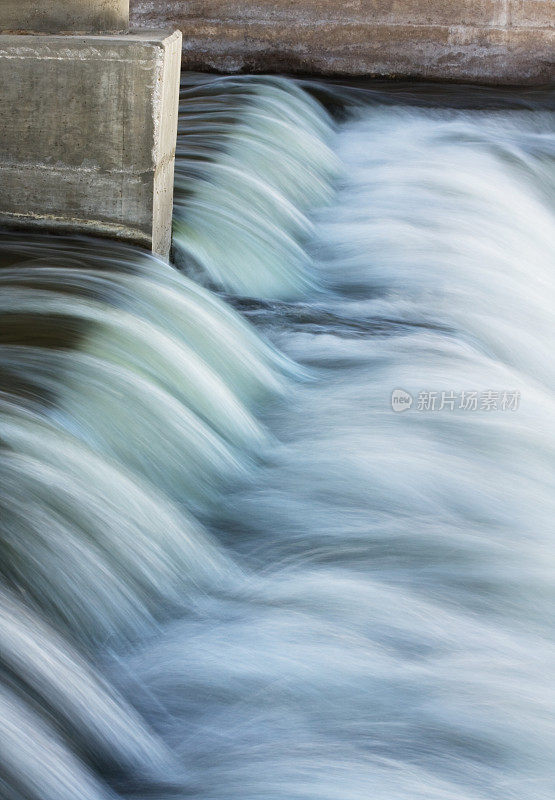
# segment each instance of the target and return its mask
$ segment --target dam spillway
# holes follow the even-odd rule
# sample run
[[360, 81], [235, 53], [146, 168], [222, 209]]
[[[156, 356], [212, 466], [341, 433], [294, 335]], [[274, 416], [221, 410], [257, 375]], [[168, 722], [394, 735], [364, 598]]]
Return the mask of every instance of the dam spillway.
[[356, 78], [378, 77], [466, 81], [489, 84], [538, 85], [554, 78], [553, 0], [470, 0], [464, 3], [434, 3], [418, 0], [406, 4], [350, 3], [344, 12], [327, 0], [294, 3], [269, 0], [254, 4], [237, 0], [232, 3], [147, 2], [130, 0], [103, 0], [35, 3], [31, 0], [5, 0], [0, 11], [0, 139], [0, 222], [5, 226], [99, 235], [139, 244], [167, 258], [170, 250], [173, 177], [180, 63], [189, 71], [291, 73]]
[[[360, 88], [271, 77], [186, 76], [182, 85], [175, 193], [176, 267], [137, 247], [106, 240], [3, 231], [0, 237], [0, 373], [1, 571], [0, 622], [1, 787], [6, 800], [136, 800], [140, 798], [383, 800], [550, 800], [553, 794], [553, 625], [554, 407], [553, 112], [548, 93], [402, 85]], [[413, 403], [400, 414], [394, 403], [401, 390]]]

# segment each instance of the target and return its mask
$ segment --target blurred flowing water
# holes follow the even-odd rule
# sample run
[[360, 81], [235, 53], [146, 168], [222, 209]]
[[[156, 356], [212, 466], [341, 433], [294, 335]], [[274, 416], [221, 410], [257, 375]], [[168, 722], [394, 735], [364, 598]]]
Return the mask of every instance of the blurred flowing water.
[[[194, 797], [209, 800], [551, 800], [555, 794], [554, 582], [555, 454], [553, 348], [555, 344], [555, 135], [549, 95], [454, 87], [338, 86], [268, 78], [188, 76], [183, 87], [176, 181], [174, 259], [180, 270], [134, 248], [106, 242], [3, 232], [0, 236], [1, 509], [0, 666], [0, 791], [5, 800], [138, 800]], [[402, 414], [391, 408], [394, 390], [413, 400]]]

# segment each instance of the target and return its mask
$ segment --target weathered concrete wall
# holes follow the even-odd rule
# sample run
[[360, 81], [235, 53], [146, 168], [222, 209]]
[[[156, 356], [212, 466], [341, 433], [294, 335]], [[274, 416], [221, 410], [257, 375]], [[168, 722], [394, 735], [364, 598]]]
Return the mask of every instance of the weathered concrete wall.
[[121, 32], [127, 30], [129, 19], [129, 0], [0, 0], [0, 32], [13, 32]]
[[356, 76], [388, 76], [498, 83], [535, 83], [553, 80], [554, 73], [555, 33], [555, 0], [225, 0], [131, 0], [131, 23], [136, 26], [172, 23], [180, 27], [184, 36], [184, 68], [224, 71], [274, 71]]
[[170, 248], [174, 158], [176, 140], [181, 46], [181, 33], [145, 32], [138, 34], [110, 36], [1, 35], [0, 45], [0, 223], [96, 233], [134, 241], [166, 256]]

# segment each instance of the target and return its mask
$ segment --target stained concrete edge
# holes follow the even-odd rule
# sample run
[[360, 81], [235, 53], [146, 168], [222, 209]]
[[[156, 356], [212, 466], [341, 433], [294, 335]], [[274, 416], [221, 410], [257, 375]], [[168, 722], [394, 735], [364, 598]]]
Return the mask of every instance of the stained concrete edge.
[[157, 99], [154, 105], [158, 112], [155, 119], [153, 160], [155, 164], [153, 196], [153, 237], [152, 248], [155, 252], [167, 254], [171, 249], [173, 206], [174, 170], [178, 123], [182, 43], [181, 31], [176, 31], [173, 35], [164, 40], [165, 54], [159, 65], [160, 72], [157, 83]]
[[292, 35], [289, 30], [281, 31], [277, 24], [252, 26], [246, 37], [243, 26], [208, 26], [191, 24], [183, 27], [187, 32], [183, 48], [182, 68], [186, 70], [225, 73], [271, 73], [336, 78], [381, 78], [462, 82], [489, 85], [536, 85], [552, 83], [555, 79], [555, 31], [551, 29], [523, 27], [509, 29], [489, 28], [396, 25], [331, 27], [324, 43], [321, 28], [303, 30], [302, 36]]
[[263, 72], [349, 78], [388, 78], [517, 85], [546, 83], [555, 79], [555, 0], [462, 0], [456, 3], [439, 0], [407, 0], [401, 4], [387, 0], [360, 0], [346, 5], [325, 0], [272, 0], [206, 0], [202, 3], [184, 3], [179, 0], [130, 0], [131, 22], [135, 27], [172, 24], [183, 30], [183, 69], [228, 73]]

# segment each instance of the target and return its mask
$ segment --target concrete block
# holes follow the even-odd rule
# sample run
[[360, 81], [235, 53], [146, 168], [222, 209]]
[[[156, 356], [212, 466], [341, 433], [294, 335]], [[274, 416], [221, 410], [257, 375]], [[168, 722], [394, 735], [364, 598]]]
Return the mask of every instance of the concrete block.
[[47, 0], [0, 0], [0, 32], [81, 32], [85, 33], [116, 32], [125, 32], [129, 24], [129, 0]]
[[170, 247], [174, 163], [178, 116], [181, 33], [143, 31], [137, 34], [100, 36], [0, 35], [0, 141], [0, 223], [100, 234], [134, 242], [167, 256]]

